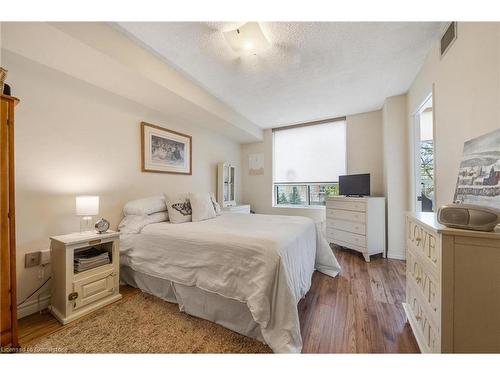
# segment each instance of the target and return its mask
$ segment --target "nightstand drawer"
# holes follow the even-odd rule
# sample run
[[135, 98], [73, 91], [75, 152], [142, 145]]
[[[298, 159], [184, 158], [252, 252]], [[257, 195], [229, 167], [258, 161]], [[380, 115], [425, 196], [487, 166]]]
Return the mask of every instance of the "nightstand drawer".
[[74, 309], [77, 309], [92, 303], [100, 299], [114, 294], [115, 280], [116, 275], [112, 269], [91, 275], [73, 283], [73, 291], [78, 294], [74, 302]]

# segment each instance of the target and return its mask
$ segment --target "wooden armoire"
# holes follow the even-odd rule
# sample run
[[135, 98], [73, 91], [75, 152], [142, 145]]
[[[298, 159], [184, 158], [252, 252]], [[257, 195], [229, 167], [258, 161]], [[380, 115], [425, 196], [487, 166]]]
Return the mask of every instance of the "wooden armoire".
[[19, 100], [11, 96], [1, 95], [0, 143], [1, 147], [0, 162], [0, 250], [0, 290], [1, 294], [0, 317], [1, 324], [0, 328], [1, 340], [1, 348], [14, 348], [18, 347], [17, 326], [16, 283], [15, 206], [14, 177], [14, 109]]

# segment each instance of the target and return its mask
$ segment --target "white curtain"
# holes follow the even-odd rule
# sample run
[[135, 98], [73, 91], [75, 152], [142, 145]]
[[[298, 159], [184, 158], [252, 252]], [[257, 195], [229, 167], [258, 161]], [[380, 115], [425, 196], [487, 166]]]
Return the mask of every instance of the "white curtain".
[[304, 182], [310, 183], [319, 182], [333, 182], [338, 181], [338, 176], [346, 173], [346, 121], [336, 121], [329, 123], [293, 128], [275, 131], [273, 139], [274, 183], [281, 183]]

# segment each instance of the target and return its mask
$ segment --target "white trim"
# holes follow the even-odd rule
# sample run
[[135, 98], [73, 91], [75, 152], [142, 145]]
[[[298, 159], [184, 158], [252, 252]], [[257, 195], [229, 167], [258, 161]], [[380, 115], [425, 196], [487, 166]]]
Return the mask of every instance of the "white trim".
[[[433, 147], [434, 151], [433, 167], [434, 169], [434, 189], [433, 208], [436, 212], [437, 193], [436, 174], [436, 162], [435, 158], [436, 148], [436, 134], [435, 111], [435, 105], [434, 84], [432, 84], [431, 90], [425, 97], [416, 110], [412, 115], [412, 120], [410, 125], [411, 129], [410, 130], [412, 158], [410, 162], [410, 166], [412, 170], [410, 191], [412, 204], [411, 209], [412, 212], [421, 212], [421, 202], [417, 201], [417, 196], [420, 190], [420, 170], [416, 168], [420, 166], [420, 150], [416, 143], [420, 140], [420, 116], [427, 103], [431, 100], [432, 104]], [[420, 202], [420, 210], [418, 209], [419, 204]]]
[[25, 303], [17, 308], [17, 314], [19, 320], [24, 317], [38, 312], [48, 307], [51, 299], [51, 295], [50, 294], [43, 297], [33, 299], [33, 300]]
[[406, 260], [406, 256], [405, 251], [400, 251], [388, 249], [386, 252], [386, 257], [392, 259], [402, 260]]

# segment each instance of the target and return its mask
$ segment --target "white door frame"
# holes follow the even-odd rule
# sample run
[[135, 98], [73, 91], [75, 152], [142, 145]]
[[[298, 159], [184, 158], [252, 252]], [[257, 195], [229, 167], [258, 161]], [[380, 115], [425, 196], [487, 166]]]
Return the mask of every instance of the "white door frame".
[[412, 116], [411, 142], [412, 144], [412, 161], [411, 166], [413, 170], [412, 177], [412, 211], [417, 212], [421, 212], [421, 201], [417, 200], [421, 190], [420, 167], [420, 116], [429, 100], [432, 100], [433, 142], [434, 155], [433, 159], [434, 179], [434, 192], [433, 207], [435, 211], [436, 199], [436, 164], [435, 160], [436, 146], [435, 107], [434, 84], [431, 91], [429, 94], [427, 94]]

